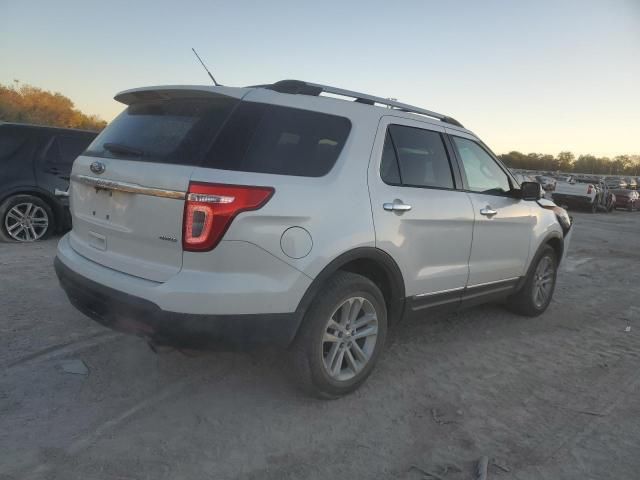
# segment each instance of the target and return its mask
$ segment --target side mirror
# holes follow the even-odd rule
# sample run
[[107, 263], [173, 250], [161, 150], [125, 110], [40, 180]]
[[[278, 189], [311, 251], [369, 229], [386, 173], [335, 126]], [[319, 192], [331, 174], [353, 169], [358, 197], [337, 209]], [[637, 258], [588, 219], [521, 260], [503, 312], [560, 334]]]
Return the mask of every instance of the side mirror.
[[531, 200], [535, 201], [541, 199], [540, 192], [540, 185], [536, 182], [522, 182], [520, 187], [521, 197], [524, 200]]

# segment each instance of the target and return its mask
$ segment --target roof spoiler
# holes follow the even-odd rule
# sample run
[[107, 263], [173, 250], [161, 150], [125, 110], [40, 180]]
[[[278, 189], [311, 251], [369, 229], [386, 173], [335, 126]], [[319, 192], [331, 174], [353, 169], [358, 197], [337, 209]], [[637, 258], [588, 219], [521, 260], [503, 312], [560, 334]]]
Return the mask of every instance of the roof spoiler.
[[130, 105], [134, 103], [150, 101], [159, 101], [177, 98], [193, 98], [217, 96], [226, 96], [240, 99], [246, 95], [250, 90], [247, 88], [241, 88], [218, 86], [186, 85], [178, 85], [176, 86], [157, 86], [137, 88], [126, 90], [119, 93], [114, 96], [115, 100], [126, 105]]

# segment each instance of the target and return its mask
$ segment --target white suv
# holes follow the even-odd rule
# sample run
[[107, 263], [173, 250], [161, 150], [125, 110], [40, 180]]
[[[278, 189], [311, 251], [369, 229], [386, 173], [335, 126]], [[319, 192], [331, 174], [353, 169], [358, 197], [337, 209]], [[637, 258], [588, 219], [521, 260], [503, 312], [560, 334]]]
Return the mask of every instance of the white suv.
[[154, 343], [208, 347], [268, 344], [290, 347], [295, 371], [306, 390], [328, 399], [353, 391], [367, 378], [381, 353], [389, 325], [411, 314], [427, 319], [432, 308], [455, 308], [504, 298], [515, 311], [532, 316], [542, 313], [551, 301], [558, 265], [568, 245], [571, 222], [565, 211], [540, 197], [537, 183], [519, 183], [476, 136], [450, 117], [382, 98], [300, 81], [285, 81], [245, 88], [177, 86], [132, 89], [114, 97], [128, 106], [73, 164], [70, 194], [73, 230], [60, 240], [54, 268], [71, 302], [88, 316], [114, 329], [135, 333]]

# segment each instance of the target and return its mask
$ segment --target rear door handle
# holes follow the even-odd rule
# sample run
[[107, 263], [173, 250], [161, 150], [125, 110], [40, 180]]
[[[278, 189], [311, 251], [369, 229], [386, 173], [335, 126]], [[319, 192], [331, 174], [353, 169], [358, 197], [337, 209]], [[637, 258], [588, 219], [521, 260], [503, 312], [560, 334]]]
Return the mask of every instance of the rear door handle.
[[490, 217], [495, 215], [498, 213], [496, 209], [495, 211], [491, 206], [488, 205], [484, 208], [480, 209], [480, 214], [486, 216]]
[[390, 203], [384, 203], [383, 205], [383, 209], [387, 211], [401, 212], [405, 212], [411, 210], [411, 205], [405, 204], [402, 201], [396, 200], [394, 202]]

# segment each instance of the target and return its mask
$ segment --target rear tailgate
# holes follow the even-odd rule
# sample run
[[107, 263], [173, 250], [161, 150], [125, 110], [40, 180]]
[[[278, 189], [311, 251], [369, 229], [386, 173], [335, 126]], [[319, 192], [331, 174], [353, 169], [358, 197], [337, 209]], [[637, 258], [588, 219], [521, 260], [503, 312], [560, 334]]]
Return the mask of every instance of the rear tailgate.
[[[81, 156], [75, 161], [71, 183], [71, 210], [73, 217], [73, 228], [70, 238], [71, 246], [80, 254], [106, 267], [140, 277], [156, 281], [165, 281], [180, 270], [182, 263], [181, 233], [185, 194], [193, 167], [178, 165], [146, 164], [139, 162], [96, 158]], [[105, 166], [105, 171], [99, 177], [89, 167], [97, 160]]]
[[565, 182], [558, 182], [555, 189], [554, 194], [560, 194], [568, 196], [574, 196], [578, 197], [591, 198], [595, 197], [595, 188], [593, 185], [585, 183], [577, 183], [573, 184]]
[[199, 164], [202, 154], [245, 92], [241, 89], [208, 88], [204, 91], [169, 88], [162, 90], [146, 90], [124, 92], [115, 98], [129, 104], [128, 108], [109, 125], [74, 163], [71, 179], [70, 207], [73, 218], [73, 229], [70, 235], [71, 246], [78, 253], [106, 267], [142, 278], [160, 282], [166, 281], [182, 268], [182, 226], [185, 196], [194, 166]]

